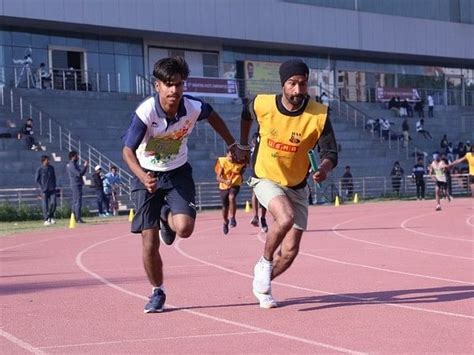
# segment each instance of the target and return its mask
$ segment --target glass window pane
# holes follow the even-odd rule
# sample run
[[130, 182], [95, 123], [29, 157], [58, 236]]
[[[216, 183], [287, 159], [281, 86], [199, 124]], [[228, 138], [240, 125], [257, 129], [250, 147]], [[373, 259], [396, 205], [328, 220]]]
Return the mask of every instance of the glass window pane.
[[203, 65], [208, 66], [218, 66], [218, 55], [215, 53], [203, 53]]
[[214, 67], [204, 67], [203, 69], [203, 73], [204, 77], [219, 77], [218, 70], [218, 68]]
[[38, 34], [32, 34], [32, 46], [38, 48], [47, 48], [50, 40], [48, 35]]
[[31, 34], [30, 33], [20, 32], [12, 32], [12, 43], [16, 46], [30, 47], [32, 44]]

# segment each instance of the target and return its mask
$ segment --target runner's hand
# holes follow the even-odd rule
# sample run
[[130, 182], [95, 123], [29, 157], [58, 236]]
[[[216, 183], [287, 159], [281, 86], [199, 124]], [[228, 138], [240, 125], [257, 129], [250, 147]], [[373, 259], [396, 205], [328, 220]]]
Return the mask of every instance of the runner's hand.
[[152, 176], [150, 172], [146, 172], [148, 173], [143, 174], [141, 178], [140, 177], [141, 181], [149, 193], [153, 193], [156, 191], [157, 187], [157, 180], [156, 178]]

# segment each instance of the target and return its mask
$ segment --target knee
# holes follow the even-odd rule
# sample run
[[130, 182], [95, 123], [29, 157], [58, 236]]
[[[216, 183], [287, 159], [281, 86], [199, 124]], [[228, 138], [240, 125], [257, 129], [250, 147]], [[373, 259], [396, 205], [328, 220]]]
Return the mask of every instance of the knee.
[[186, 238], [190, 237], [194, 229], [194, 223], [186, 223], [184, 224], [179, 224], [175, 226], [177, 235], [182, 238]]
[[278, 225], [284, 230], [289, 230], [293, 225], [295, 220], [294, 215], [293, 213], [289, 214], [285, 214], [279, 217], [277, 221]]
[[236, 199], [234, 194], [229, 194], [229, 203], [232, 204], [234, 203]]

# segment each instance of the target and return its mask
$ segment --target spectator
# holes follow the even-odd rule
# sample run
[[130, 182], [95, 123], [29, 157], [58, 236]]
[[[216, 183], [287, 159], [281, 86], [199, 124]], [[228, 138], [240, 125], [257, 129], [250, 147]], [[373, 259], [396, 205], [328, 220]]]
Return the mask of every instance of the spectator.
[[426, 174], [426, 170], [422, 158], [418, 158], [417, 162], [414, 167], [412, 171], [412, 179], [415, 181], [416, 187], [417, 200], [423, 199], [425, 199], [425, 186], [424, 175]]
[[398, 99], [399, 105], [399, 113], [400, 117], [406, 117], [408, 114], [407, 110], [408, 104], [407, 100], [401, 101], [399, 97]]
[[414, 109], [416, 113], [417, 111], [418, 113], [418, 117], [420, 118], [424, 118], [424, 102], [422, 98], [420, 101], [416, 102]]
[[324, 105], [329, 106], [329, 98], [325, 92], [323, 92], [320, 98], [320, 102]]
[[112, 214], [115, 216], [118, 215], [119, 204], [117, 195], [118, 197], [119, 188], [122, 183], [121, 178], [118, 174], [118, 170], [116, 166], [111, 166], [109, 172], [105, 176], [103, 184], [104, 184], [104, 191], [106, 196], [107, 206], [106, 204], [107, 213]]
[[404, 175], [404, 171], [402, 167], [400, 165], [398, 161], [395, 161], [395, 162], [391, 171], [392, 183], [393, 192], [398, 196], [400, 196], [400, 194], [401, 182]]
[[388, 109], [393, 111], [397, 117], [398, 116], [400, 115], [400, 106], [398, 101], [397, 98], [393, 97], [392, 97], [389, 102], [388, 105]]
[[409, 117], [413, 117], [413, 109], [412, 105], [408, 102], [409, 101], [405, 99], [404, 103], [404, 107], [406, 110], [408, 118]]
[[352, 199], [353, 193], [353, 177], [350, 170], [350, 166], [346, 166], [345, 169], [343, 176], [342, 174], [341, 183], [341, 187], [342, 191], [347, 197], [347, 199]]
[[88, 161], [84, 161], [83, 167], [79, 167], [79, 156], [77, 151], [70, 151], [68, 155], [69, 159], [69, 163], [67, 165], [67, 170], [70, 182], [70, 187], [72, 191], [72, 214], [73, 212], [77, 223], [86, 223], [81, 217], [82, 199], [84, 180], [83, 182], [83, 177], [86, 172], [88, 165]]
[[440, 155], [441, 159], [441, 161], [443, 161], [446, 166], [445, 172], [446, 178], [446, 188], [445, 195], [452, 199], [452, 186], [451, 169], [449, 166], [449, 162], [447, 158], [446, 159], [446, 155], [441, 153]]
[[30, 150], [39, 151], [40, 149], [40, 145], [35, 141], [33, 129], [33, 120], [30, 118], [28, 118], [22, 129], [19, 134], [19, 138], [24, 138], [25, 142], [26, 148]]
[[51, 87], [51, 74], [46, 68], [45, 63], [40, 63], [40, 66], [37, 71], [37, 75], [38, 81], [41, 85], [40, 88], [45, 89]]
[[448, 135], [444, 134], [442, 139], [440, 143], [440, 146], [442, 150], [443, 148], [445, 151], [448, 146], [448, 141], [447, 136]]
[[428, 117], [434, 117], [434, 112], [433, 114], [434, 106], [434, 100], [432, 96], [430, 95], [429, 94], [427, 98], [428, 104]]
[[410, 139], [409, 132], [409, 127], [407, 118], [405, 118], [402, 123], [403, 141], [403, 147], [408, 147], [409, 139]]
[[424, 119], [422, 119], [416, 122], [416, 131], [421, 134], [422, 134], [425, 139], [432, 139], [432, 137], [429, 131], [425, 130], [424, 125]]
[[383, 118], [379, 118], [379, 122], [381, 130], [382, 136], [382, 138], [386, 140], [390, 139], [390, 128], [391, 124], [388, 120]]
[[41, 166], [37, 169], [36, 173], [35, 180], [38, 185], [41, 192], [42, 202], [42, 210], [44, 221], [44, 225], [48, 226], [55, 223], [54, 216], [56, 209], [56, 178], [55, 171], [54, 167], [50, 165], [49, 155], [42, 155], [41, 158]]
[[94, 187], [96, 191], [96, 198], [99, 216], [104, 218], [110, 214], [103, 209], [109, 204], [106, 198], [103, 185], [104, 179], [101, 166], [97, 165], [95, 168], [95, 171], [92, 176], [92, 182]]
[[449, 142], [446, 148], [445, 153], [447, 158], [449, 162], [453, 162], [455, 159], [455, 149], [452, 142]]
[[459, 142], [458, 145], [457, 149], [455, 150], [456, 158], [456, 159], [460, 159], [464, 157], [467, 151], [466, 148], [465, 144], [463, 142]]

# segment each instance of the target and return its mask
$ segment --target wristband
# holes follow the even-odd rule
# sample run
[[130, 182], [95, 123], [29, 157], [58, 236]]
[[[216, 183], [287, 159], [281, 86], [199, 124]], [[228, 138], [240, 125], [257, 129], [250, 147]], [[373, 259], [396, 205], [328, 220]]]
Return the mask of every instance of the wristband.
[[229, 150], [235, 146], [236, 146], [240, 145], [236, 142], [238, 141], [234, 141], [233, 143], [227, 146], [228, 151]]
[[250, 151], [251, 149], [252, 148], [248, 145], [245, 145], [237, 144], [237, 147], [241, 150], [246, 151]]

